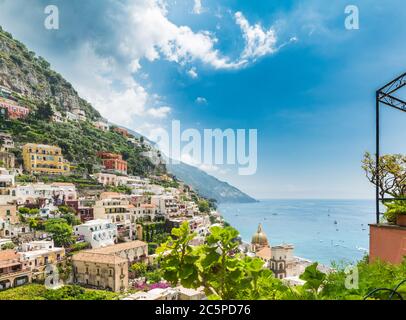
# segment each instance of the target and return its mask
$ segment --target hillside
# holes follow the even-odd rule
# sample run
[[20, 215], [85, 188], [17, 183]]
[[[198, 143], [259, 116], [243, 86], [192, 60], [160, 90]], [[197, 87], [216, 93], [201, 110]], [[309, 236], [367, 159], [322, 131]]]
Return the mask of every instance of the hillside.
[[[122, 154], [124, 159], [128, 162], [128, 173], [142, 176], [163, 172], [166, 168], [154, 166], [149, 160], [140, 154], [147, 151], [147, 147], [132, 145], [126, 138], [115, 132], [106, 132], [99, 130], [92, 125], [92, 120], [99, 119], [101, 115], [90, 104], [80, 98], [70, 83], [65, 80], [61, 75], [50, 69], [50, 65], [44, 58], [36, 57], [34, 52], [28, 50], [23, 44], [16, 40], [8, 33], [0, 29], [0, 84], [12, 90], [14, 98], [18, 100], [20, 104], [29, 108], [31, 112], [28, 118], [24, 120], [9, 120], [0, 122], [0, 130], [9, 132], [18, 146], [28, 143], [38, 143], [56, 145], [60, 146], [66, 159], [70, 161], [76, 168], [77, 173], [92, 173], [101, 164], [97, 156], [98, 151], [108, 151]], [[84, 110], [88, 121], [58, 123], [52, 122], [51, 117], [55, 110], [63, 114], [76, 108]], [[21, 162], [21, 149], [17, 148], [13, 151]]]
[[[162, 166], [157, 166], [140, 153], [148, 151], [148, 146], [137, 146], [132, 144], [125, 138], [114, 132], [104, 132], [95, 128], [90, 121], [100, 119], [100, 114], [90, 104], [80, 97], [71, 84], [64, 79], [61, 75], [51, 69], [50, 65], [45, 59], [36, 56], [34, 52], [30, 51], [18, 40], [13, 39], [12, 35], [4, 31], [0, 28], [0, 85], [11, 89], [15, 98], [24, 106], [28, 107], [32, 111], [28, 119], [21, 121], [17, 120], [1, 121], [0, 130], [10, 132], [18, 147], [28, 142], [57, 145], [61, 147], [64, 155], [76, 168], [77, 173], [91, 173], [97, 170], [100, 163], [97, 155], [97, 151], [109, 151], [122, 154], [124, 159], [128, 162], [128, 173], [144, 176], [166, 172], [166, 168]], [[185, 164], [174, 166], [168, 166], [170, 172], [179, 179], [190, 185], [203, 196], [222, 202], [251, 202], [255, 200], [228, 184], [219, 180], [196, 168]], [[76, 109], [84, 110], [88, 121], [60, 123], [50, 121], [51, 114], [46, 111], [51, 108], [63, 115]], [[13, 151], [21, 161], [21, 149], [17, 148]], [[128, 130], [137, 138], [142, 137], [138, 133]]]
[[[161, 168], [154, 165], [146, 158], [140, 154], [147, 150], [142, 147], [136, 147], [128, 143], [126, 139], [120, 135], [114, 132], [104, 132], [95, 128], [89, 122], [71, 123], [54, 123], [36, 119], [29, 119], [26, 121], [6, 121], [0, 124], [0, 130], [8, 132], [12, 134], [15, 142], [20, 145], [30, 142], [37, 143], [56, 145], [60, 146], [65, 157], [75, 166], [78, 173], [92, 173], [98, 169], [99, 161], [97, 156], [97, 152], [102, 151], [107, 151], [122, 154], [124, 159], [128, 162], [128, 173], [133, 175], [146, 176], [150, 174], [157, 174], [161, 172], [165, 172], [165, 168]], [[21, 159], [20, 148], [13, 151], [19, 160]]]
[[79, 97], [72, 85], [68, 82], [59, 74], [51, 69], [50, 65], [46, 60], [41, 57], [36, 57], [35, 53], [27, 49], [24, 44], [17, 40], [13, 39], [12, 35], [2, 30], [0, 25], [0, 84], [9, 88], [17, 94], [17, 98], [35, 110], [37, 104], [43, 102], [51, 103], [58, 111], [63, 112], [79, 109], [83, 110], [90, 119], [100, 118], [99, 112], [83, 99]]
[[197, 168], [184, 163], [174, 165], [172, 164], [167, 164], [167, 170], [175, 176], [189, 185], [201, 195], [206, 198], [214, 199], [219, 203], [243, 203], [256, 202], [256, 200], [234, 187], [225, 182], [221, 181], [214, 177]]

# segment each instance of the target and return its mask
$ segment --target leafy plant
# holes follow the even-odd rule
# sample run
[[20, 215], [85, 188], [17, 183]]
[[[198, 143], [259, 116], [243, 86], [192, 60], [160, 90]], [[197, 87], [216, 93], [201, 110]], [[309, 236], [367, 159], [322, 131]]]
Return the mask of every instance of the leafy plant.
[[189, 222], [185, 222], [178, 228], [172, 228], [172, 235], [167, 242], [157, 249], [157, 253], [163, 254], [160, 265], [163, 271], [163, 277], [175, 286], [179, 282], [184, 286], [188, 288], [197, 287], [200, 283], [198, 277], [198, 272], [196, 263], [199, 258], [190, 244], [196, 235], [190, 232]]
[[406, 202], [404, 201], [396, 200], [392, 202], [384, 202], [384, 204], [387, 208], [386, 212], [385, 213], [385, 217], [389, 223], [396, 223], [398, 215], [406, 215]]
[[302, 275], [300, 275], [300, 279], [304, 280], [306, 282], [303, 287], [310, 290], [317, 296], [318, 293], [326, 278], [326, 274], [322, 272], [317, 269], [318, 265], [318, 263], [317, 262], [307, 267]]
[[[189, 225], [186, 221], [178, 228], [174, 228], [170, 239], [157, 250], [160, 255], [160, 266], [164, 272], [162, 276], [174, 286], [180, 282], [184, 287], [195, 288], [202, 286], [210, 299], [258, 299], [272, 296], [279, 297], [277, 289], [287, 288], [278, 279], [274, 278], [272, 272], [263, 268], [264, 264], [260, 259], [254, 259], [247, 257], [242, 257], [238, 251], [237, 231], [230, 227], [223, 228], [219, 227], [211, 227], [210, 234], [206, 238], [206, 244], [196, 247], [191, 247], [190, 243], [196, 235], [189, 230]], [[262, 287], [275, 289], [267, 294]]]
[[131, 265], [130, 270], [132, 272], [133, 272], [135, 277], [137, 278], [145, 276], [147, 272], [147, 266], [145, 263], [139, 262], [140, 263], [135, 263]]

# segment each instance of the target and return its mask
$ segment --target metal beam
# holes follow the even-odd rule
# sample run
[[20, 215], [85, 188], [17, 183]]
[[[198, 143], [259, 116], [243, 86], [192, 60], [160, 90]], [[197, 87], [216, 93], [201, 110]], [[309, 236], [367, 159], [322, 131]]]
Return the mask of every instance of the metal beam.
[[405, 73], [388, 83], [384, 86], [378, 90], [378, 92], [389, 95], [394, 92], [406, 85], [406, 73]]
[[386, 95], [382, 97], [380, 93], [379, 96], [379, 101], [387, 105], [398, 109], [402, 111], [406, 111], [406, 102], [402, 100], [391, 95]]
[[379, 92], [380, 91], [376, 92], [376, 170], [376, 223], [379, 224], [380, 216], [380, 205], [379, 207], [380, 201], [379, 202], [380, 195], [380, 189], [379, 185], [380, 177], [379, 171], [380, 165], [380, 107]]

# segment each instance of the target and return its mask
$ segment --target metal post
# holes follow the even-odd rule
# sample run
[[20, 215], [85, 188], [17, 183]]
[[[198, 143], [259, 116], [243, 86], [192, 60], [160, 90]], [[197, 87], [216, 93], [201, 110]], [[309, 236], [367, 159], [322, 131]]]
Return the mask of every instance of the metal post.
[[377, 91], [376, 94], [376, 223], [379, 224], [380, 220], [380, 209], [379, 205], [380, 197], [380, 189], [379, 185], [380, 175], [380, 112], [379, 108], [380, 106], [379, 95], [380, 91]]

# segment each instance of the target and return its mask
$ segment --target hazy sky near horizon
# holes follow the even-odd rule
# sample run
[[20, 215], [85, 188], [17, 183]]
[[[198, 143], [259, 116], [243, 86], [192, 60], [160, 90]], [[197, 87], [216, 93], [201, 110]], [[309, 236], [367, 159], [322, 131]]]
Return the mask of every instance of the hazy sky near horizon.
[[[172, 119], [180, 120], [182, 128], [258, 129], [258, 170], [253, 176], [239, 176], [234, 166], [205, 165], [200, 168], [258, 198], [373, 198], [374, 190], [368, 183], [361, 168], [361, 162], [364, 151], [374, 152], [374, 91], [405, 70], [406, 45], [403, 32], [406, 28], [406, 14], [404, 0], [353, 0], [349, 1], [301, 0], [248, 1], [238, 0], [132, 0], [53, 0], [52, 4], [59, 8], [60, 30], [44, 29], [44, 8], [51, 3], [47, 0], [0, 0], [0, 25], [38, 54], [50, 61], [52, 67], [72, 83], [79, 93], [111, 121], [147, 135], [160, 128], [169, 128]], [[405, 131], [406, 115], [383, 108], [383, 152], [405, 153]], [[345, 7], [350, 4], [359, 7], [360, 30], [346, 30], [344, 23], [346, 18]]]

